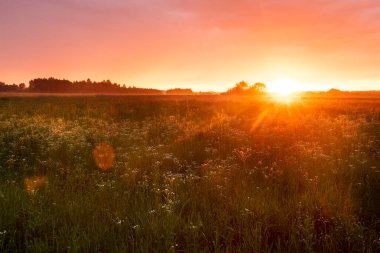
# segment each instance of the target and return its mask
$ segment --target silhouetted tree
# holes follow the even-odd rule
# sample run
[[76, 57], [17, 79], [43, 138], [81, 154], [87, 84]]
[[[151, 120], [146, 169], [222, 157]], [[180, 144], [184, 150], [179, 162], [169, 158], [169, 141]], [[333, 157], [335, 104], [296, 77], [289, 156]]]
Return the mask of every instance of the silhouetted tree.
[[244, 81], [242, 81], [234, 85], [236, 86], [230, 89], [225, 93], [223, 94], [234, 95], [261, 95], [266, 93], [267, 92], [267, 88], [265, 84], [259, 82], [254, 84], [255, 85], [250, 85], [246, 82]]
[[5, 84], [4, 82], [0, 82], [0, 92], [17, 92], [18, 90], [18, 85], [14, 84], [10, 85]]
[[236, 95], [244, 93], [244, 92], [249, 86], [249, 84], [248, 83], [244, 81], [240, 81], [240, 82], [235, 84], [235, 87], [234, 87], [230, 89], [225, 93], [229, 94], [233, 95], [232, 94]]
[[255, 83], [253, 87], [255, 91], [263, 93], [267, 92], [267, 87], [264, 83], [258, 82], [256, 83]]
[[24, 90], [26, 86], [25, 83], [20, 83], [18, 86], [18, 88], [20, 91]]

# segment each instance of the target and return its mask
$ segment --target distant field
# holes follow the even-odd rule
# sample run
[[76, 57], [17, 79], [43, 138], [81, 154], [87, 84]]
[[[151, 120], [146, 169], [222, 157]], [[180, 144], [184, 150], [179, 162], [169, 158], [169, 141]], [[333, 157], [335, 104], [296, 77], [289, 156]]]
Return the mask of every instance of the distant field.
[[220, 252], [380, 252], [380, 99], [374, 98], [347, 99], [305, 98], [282, 104], [271, 100], [244, 97], [214, 96], [129, 96], [92, 95], [79, 96], [48, 94], [19, 94], [0, 94], [0, 252]]
[[[104, 96], [104, 94], [94, 93], [47, 93], [17, 92], [0, 92], [0, 97], [52, 97], [50, 96], [57, 97], [86, 97], [91, 96]], [[124, 94], [105, 94], [108, 96], [134, 96], [136, 95]], [[153, 95], [146, 95], [149, 96], [155, 96]], [[141, 96], [145, 96], [143, 95], [138, 95]]]

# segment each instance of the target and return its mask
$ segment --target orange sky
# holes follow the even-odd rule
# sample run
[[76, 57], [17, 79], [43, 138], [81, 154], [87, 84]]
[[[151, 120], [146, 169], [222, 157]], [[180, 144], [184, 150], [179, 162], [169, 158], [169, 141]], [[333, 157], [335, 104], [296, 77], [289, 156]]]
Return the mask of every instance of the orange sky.
[[195, 90], [225, 90], [242, 79], [253, 83], [259, 81], [269, 84], [285, 78], [298, 81], [302, 89], [325, 90], [333, 87], [348, 90], [380, 89], [380, 1], [358, 0], [317, 1], [273, 0], [112, 0], [105, 1], [96, 0], [0, 0], [0, 81], [11, 83], [27, 82], [34, 77], [53, 77], [80, 80], [90, 78], [98, 81], [108, 79], [122, 84], [156, 88], [189, 87]]

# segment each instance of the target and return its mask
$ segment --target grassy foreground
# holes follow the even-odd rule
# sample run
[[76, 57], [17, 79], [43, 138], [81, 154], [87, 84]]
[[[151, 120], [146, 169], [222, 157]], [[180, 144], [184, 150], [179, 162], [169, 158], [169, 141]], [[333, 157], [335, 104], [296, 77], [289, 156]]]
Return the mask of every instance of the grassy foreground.
[[211, 96], [207, 97], [54, 97], [0, 98], [0, 252], [208, 252], [380, 252], [380, 100], [309, 99], [287, 104], [278, 104], [268, 101], [255, 101], [247, 98], [226, 99]]

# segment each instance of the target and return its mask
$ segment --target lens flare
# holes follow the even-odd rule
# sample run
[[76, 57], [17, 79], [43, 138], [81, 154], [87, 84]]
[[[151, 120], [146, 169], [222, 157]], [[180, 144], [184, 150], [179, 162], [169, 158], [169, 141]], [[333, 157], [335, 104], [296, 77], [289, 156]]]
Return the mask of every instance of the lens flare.
[[109, 170], [112, 166], [115, 159], [115, 153], [113, 148], [110, 144], [103, 142], [99, 144], [98, 144], [93, 151], [93, 156], [97, 166], [102, 170], [104, 171]]
[[47, 185], [48, 181], [48, 178], [45, 176], [33, 176], [35, 177], [26, 178], [24, 181], [25, 188], [28, 193], [32, 195], [34, 195], [36, 191], [46, 185]]

